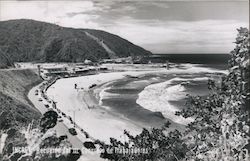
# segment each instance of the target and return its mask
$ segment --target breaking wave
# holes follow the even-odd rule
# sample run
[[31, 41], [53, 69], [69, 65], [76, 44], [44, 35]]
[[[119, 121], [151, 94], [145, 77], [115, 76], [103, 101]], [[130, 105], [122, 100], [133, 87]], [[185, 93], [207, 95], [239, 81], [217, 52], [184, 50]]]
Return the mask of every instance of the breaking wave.
[[[181, 124], [186, 125], [194, 120], [192, 119], [194, 118], [183, 118], [185, 117], [175, 115], [176, 111], [180, 110], [169, 102], [172, 101], [177, 101], [182, 99], [186, 97], [186, 89], [183, 83], [184, 82], [187, 83], [192, 80], [197, 81], [205, 80], [209, 79], [207, 77], [203, 77], [190, 79], [179, 78], [177, 77], [164, 82], [150, 85], [144, 88], [144, 90], [140, 93], [138, 98], [136, 102], [138, 104], [144, 108], [149, 110], [153, 112], [162, 112], [162, 113], [166, 118], [170, 119], [175, 122]], [[174, 81], [181, 81], [183, 82], [181, 83], [174, 85], [172, 85]]]

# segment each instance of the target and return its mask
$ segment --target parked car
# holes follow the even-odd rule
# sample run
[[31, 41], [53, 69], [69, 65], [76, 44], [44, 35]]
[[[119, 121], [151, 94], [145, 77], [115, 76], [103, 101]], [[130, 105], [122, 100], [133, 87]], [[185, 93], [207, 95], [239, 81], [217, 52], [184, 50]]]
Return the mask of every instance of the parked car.
[[66, 135], [61, 135], [59, 138], [60, 141], [67, 139], [69, 137]]
[[98, 85], [96, 84], [91, 84], [93, 85], [89, 86], [89, 90], [90, 89], [94, 87]]
[[49, 105], [47, 104], [44, 105], [46, 106], [44, 107], [49, 108]]
[[42, 98], [39, 98], [38, 101], [43, 101]]
[[68, 130], [70, 134], [75, 135], [77, 135], [77, 133], [75, 129], [73, 128], [71, 128]]
[[71, 121], [69, 122], [73, 122], [72, 118], [69, 116], [68, 115], [68, 119]]
[[58, 122], [63, 122], [63, 120], [64, 119], [60, 118], [59, 117]]
[[83, 132], [86, 138], [89, 138], [89, 134], [85, 131]]
[[96, 147], [93, 142], [89, 141], [87, 141], [83, 143], [84, 147], [88, 149], [95, 150], [96, 148]]

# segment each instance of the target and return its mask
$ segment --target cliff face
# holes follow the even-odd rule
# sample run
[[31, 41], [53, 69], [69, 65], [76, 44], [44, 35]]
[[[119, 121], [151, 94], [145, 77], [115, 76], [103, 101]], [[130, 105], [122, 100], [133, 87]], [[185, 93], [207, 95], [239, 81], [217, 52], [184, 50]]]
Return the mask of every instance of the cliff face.
[[[150, 55], [151, 53], [138, 46], [137, 46], [126, 40], [118, 36], [99, 30], [65, 28], [57, 25], [31, 20], [22, 19], [20, 20], [0, 21], [0, 33], [1, 37], [0, 42], [0, 57], [4, 57], [0, 62], [1, 66], [5, 66], [8, 62], [8, 65], [16, 61], [22, 61], [27, 62], [27, 61], [50, 62], [79, 62], [88, 59], [93, 61], [97, 61], [105, 58], [126, 57], [131, 55], [135, 56], [140, 55]], [[5, 59], [8, 55], [8, 61]]]

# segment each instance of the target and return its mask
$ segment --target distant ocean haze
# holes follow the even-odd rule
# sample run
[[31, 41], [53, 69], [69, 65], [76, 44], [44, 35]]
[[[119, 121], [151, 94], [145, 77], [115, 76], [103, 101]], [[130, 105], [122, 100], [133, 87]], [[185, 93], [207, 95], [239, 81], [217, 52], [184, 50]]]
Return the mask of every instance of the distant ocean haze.
[[190, 54], [191, 53], [175, 54], [163, 54], [165, 53], [159, 54], [152, 54], [150, 57], [150, 59], [155, 60], [159, 59], [163, 60], [167, 60], [174, 63], [186, 63], [203, 64], [227, 64], [227, 63], [230, 58], [230, 54], [214, 53]]

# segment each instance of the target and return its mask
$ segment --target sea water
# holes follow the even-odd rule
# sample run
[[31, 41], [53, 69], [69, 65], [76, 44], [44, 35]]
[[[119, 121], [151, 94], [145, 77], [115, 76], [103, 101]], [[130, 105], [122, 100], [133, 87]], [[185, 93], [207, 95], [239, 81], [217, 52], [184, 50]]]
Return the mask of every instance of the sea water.
[[152, 126], [158, 125], [168, 120], [178, 124], [185, 125], [191, 122], [194, 118], [185, 118], [175, 115], [176, 111], [186, 108], [186, 101], [187, 95], [197, 95], [204, 96], [208, 94], [209, 92], [207, 84], [209, 79], [219, 79], [221, 75], [225, 74], [226, 65], [215, 65], [197, 65], [187, 64], [184, 69], [171, 69], [170, 72], [150, 74], [136, 78], [129, 78], [117, 81], [111, 84], [105, 89], [103, 91], [101, 99], [102, 105], [110, 108], [124, 117], [131, 119], [135, 121], [149, 124]]

